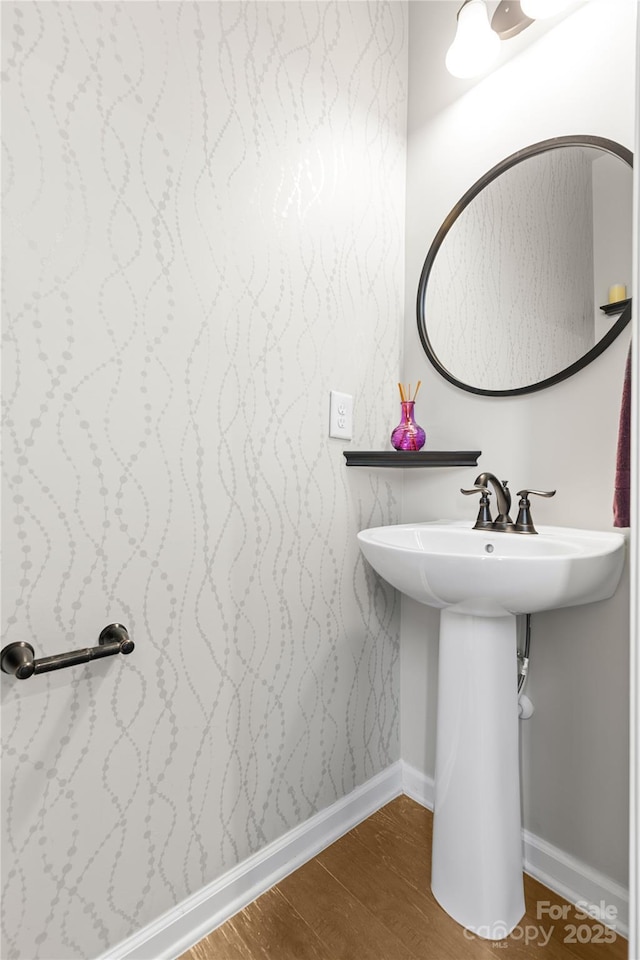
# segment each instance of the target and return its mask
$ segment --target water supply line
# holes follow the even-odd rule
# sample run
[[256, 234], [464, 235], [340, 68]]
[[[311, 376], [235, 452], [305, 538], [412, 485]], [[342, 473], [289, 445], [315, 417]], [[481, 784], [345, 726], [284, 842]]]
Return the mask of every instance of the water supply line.
[[518, 651], [518, 694], [520, 694], [526, 681], [528, 670], [531, 633], [531, 614], [525, 614], [525, 629], [524, 648], [522, 652]]
[[522, 651], [518, 650], [517, 656], [518, 664], [518, 673], [517, 686], [519, 715], [520, 719], [526, 719], [530, 718], [534, 711], [534, 707], [529, 697], [524, 694], [523, 690], [528, 674], [529, 659], [531, 636], [531, 614], [525, 614], [524, 640], [524, 646]]

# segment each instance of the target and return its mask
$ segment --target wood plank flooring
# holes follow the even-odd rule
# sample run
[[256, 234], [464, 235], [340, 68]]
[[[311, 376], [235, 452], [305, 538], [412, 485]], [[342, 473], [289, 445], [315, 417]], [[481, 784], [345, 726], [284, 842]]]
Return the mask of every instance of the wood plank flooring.
[[[532, 878], [525, 876], [526, 915], [508, 939], [496, 943], [473, 937], [452, 920], [435, 901], [430, 890], [431, 813], [406, 796], [394, 800], [211, 933], [182, 956], [179, 960], [487, 960], [496, 958], [558, 960], [627, 960], [627, 941], [595, 921], [576, 915], [574, 908]], [[540, 904], [567, 907], [565, 918], [551, 919]]]

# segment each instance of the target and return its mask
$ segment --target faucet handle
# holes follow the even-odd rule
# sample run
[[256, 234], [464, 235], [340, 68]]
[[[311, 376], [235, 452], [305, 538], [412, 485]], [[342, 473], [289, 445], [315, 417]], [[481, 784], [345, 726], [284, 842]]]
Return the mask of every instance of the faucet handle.
[[540, 496], [547, 498], [553, 497], [556, 493], [556, 490], [548, 491], [542, 491], [534, 490], [524, 489], [517, 492], [516, 496], [526, 499], [531, 495], [535, 495]]
[[476, 485], [470, 489], [460, 488], [460, 492], [465, 495], [471, 495], [477, 493], [481, 493], [480, 502], [480, 507], [476, 522], [473, 529], [484, 529], [492, 526], [492, 519], [489, 504], [489, 500], [491, 493], [487, 487], [482, 485]]
[[530, 511], [530, 504], [529, 495], [535, 495], [547, 498], [555, 496], [556, 490], [548, 491], [541, 491], [525, 489], [517, 492], [517, 496], [521, 498], [519, 502], [519, 511], [515, 526], [516, 533], [538, 534], [534, 527]]

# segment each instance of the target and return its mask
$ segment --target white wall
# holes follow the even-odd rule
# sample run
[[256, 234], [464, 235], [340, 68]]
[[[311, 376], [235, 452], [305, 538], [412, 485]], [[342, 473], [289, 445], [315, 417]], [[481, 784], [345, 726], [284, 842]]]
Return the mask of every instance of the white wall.
[[344, 469], [343, 442], [328, 439], [328, 390], [350, 391], [356, 398], [355, 448], [386, 444], [399, 371], [403, 299], [406, 106], [406, 5], [374, 3], [3, 4], [4, 373], [5, 437], [3, 641], [31, 640], [40, 656], [94, 644], [106, 622], [124, 621], [137, 644], [133, 654], [19, 682], [3, 675], [3, 958], [95, 957], [399, 757], [399, 612], [397, 596], [366, 569], [355, 544], [358, 528], [398, 520], [397, 477]]
[[623, 175], [629, 167], [622, 167], [619, 159], [610, 155], [602, 155], [593, 163], [594, 259], [594, 282], [595, 336], [598, 340], [618, 318], [619, 314], [605, 314], [598, 308], [608, 302], [608, 289], [615, 284], [625, 285], [629, 296], [631, 291], [632, 263], [632, 246], [629, 240], [632, 234], [633, 177]]
[[[482, 448], [481, 467], [510, 480], [513, 487], [558, 488], [556, 498], [535, 503], [534, 516], [541, 522], [610, 529], [615, 453], [621, 385], [630, 334], [623, 335], [598, 359], [574, 378], [542, 392], [515, 398], [484, 398], [458, 390], [437, 375], [420, 349], [414, 309], [416, 289], [424, 257], [442, 220], [470, 185], [498, 161], [530, 143], [575, 132], [609, 137], [632, 149], [634, 132], [635, 3], [631, 0], [592, 0], [537, 38], [516, 57], [477, 83], [457, 81], [434, 67], [435, 41], [429, 30], [433, 17], [441, 23], [450, 12], [452, 37], [455, 27], [455, 4], [410, 3], [410, 40], [406, 303], [404, 379], [408, 381], [424, 380], [416, 419], [426, 428], [432, 448]], [[534, 617], [529, 687], [537, 712], [521, 727], [524, 824], [533, 832], [623, 884], [627, 881], [628, 711], [628, 587], [626, 580], [611, 601]], [[434, 765], [438, 613], [403, 599], [401, 646], [402, 758], [432, 777]], [[474, 480], [476, 470], [406, 473], [402, 514], [405, 521], [445, 517], [474, 519], [477, 507], [458, 492]], [[439, 62], [443, 63], [448, 39], [443, 39]], [[432, 55], [426, 65], [423, 53], [428, 44]]]

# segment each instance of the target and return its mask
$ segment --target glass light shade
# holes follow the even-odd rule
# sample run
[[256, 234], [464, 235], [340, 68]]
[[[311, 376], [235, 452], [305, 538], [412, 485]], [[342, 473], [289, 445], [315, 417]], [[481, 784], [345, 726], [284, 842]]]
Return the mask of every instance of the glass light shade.
[[458, 21], [456, 35], [447, 53], [445, 62], [448, 70], [454, 77], [467, 78], [480, 74], [497, 59], [500, 49], [500, 38], [491, 28], [484, 0], [467, 0], [458, 13]]
[[562, 12], [575, 3], [575, 0], [520, 0], [522, 12], [528, 17], [532, 19], [545, 19], [556, 15]]

